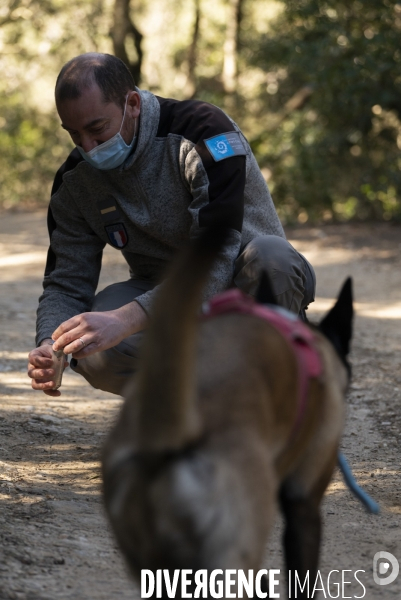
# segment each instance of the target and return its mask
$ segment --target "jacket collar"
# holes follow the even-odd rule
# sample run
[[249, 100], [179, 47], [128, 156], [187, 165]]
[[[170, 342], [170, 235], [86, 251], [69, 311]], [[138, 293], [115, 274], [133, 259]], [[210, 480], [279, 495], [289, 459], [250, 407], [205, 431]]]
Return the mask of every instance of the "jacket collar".
[[139, 122], [138, 139], [134, 151], [126, 160], [121, 167], [122, 170], [127, 170], [134, 166], [138, 167], [142, 161], [148, 160], [148, 156], [152, 151], [152, 145], [157, 133], [160, 116], [160, 105], [155, 95], [150, 92], [136, 88], [136, 91], [140, 94], [141, 100], [141, 110], [139, 118]]

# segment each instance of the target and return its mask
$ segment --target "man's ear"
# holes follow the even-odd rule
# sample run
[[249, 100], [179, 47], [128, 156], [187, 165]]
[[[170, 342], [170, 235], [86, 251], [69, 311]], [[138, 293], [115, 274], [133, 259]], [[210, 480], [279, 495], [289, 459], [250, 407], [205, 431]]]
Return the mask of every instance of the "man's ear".
[[344, 283], [339, 295], [336, 303], [333, 307], [320, 323], [318, 327], [322, 332], [333, 344], [341, 358], [345, 361], [350, 349], [350, 342], [352, 337], [353, 307], [352, 279], [349, 277]]
[[138, 117], [140, 113], [141, 105], [141, 96], [136, 90], [132, 90], [128, 92], [127, 99], [127, 109], [129, 112], [129, 114], [133, 119]]

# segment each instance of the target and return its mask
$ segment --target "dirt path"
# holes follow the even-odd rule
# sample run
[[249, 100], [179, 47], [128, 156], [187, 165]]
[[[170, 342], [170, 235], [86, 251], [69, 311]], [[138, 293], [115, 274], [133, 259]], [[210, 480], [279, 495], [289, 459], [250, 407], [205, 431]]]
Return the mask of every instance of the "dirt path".
[[[109, 532], [102, 508], [98, 457], [102, 441], [121, 403], [118, 397], [94, 390], [75, 374], [66, 374], [61, 399], [52, 399], [31, 390], [25, 373], [27, 353], [33, 344], [35, 313], [47, 247], [47, 236], [44, 213], [0, 215], [0, 317], [1, 321], [0, 362], [0, 598], [32, 600], [119, 600], [138, 597]], [[393, 584], [378, 587], [372, 580], [372, 555], [381, 550], [392, 552], [401, 562], [400, 411], [401, 373], [399, 369], [401, 344], [401, 228], [388, 226], [360, 227], [342, 226], [288, 231], [290, 239], [314, 264], [318, 277], [318, 300], [308, 314], [314, 320], [327, 309], [348, 273], [354, 277], [357, 315], [352, 355], [353, 381], [348, 400], [348, 418], [342, 446], [358, 479], [380, 504], [382, 511], [378, 517], [368, 515], [344, 487], [338, 475], [330, 488], [323, 507], [324, 533], [321, 570], [327, 598], [327, 576], [331, 569], [346, 570], [344, 591], [339, 597], [362, 597], [363, 589], [353, 577], [357, 569], [366, 571], [357, 575], [365, 587], [367, 600], [401, 598], [401, 575]], [[107, 250], [100, 287], [127, 277], [127, 271], [117, 251]], [[282, 555], [279, 541], [281, 526], [279, 518], [266, 554], [268, 568], [282, 568]], [[337, 590], [332, 585], [330, 592], [334, 598]]]

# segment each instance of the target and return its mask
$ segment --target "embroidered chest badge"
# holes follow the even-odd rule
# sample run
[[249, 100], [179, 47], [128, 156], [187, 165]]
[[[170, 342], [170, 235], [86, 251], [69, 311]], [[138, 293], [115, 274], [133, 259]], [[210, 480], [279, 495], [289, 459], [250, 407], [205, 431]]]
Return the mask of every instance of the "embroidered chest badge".
[[246, 150], [244, 145], [238, 132], [227, 132], [204, 140], [206, 146], [214, 160], [217, 162], [233, 156], [237, 156], [246, 155]]
[[105, 229], [109, 239], [110, 244], [114, 247], [120, 249], [124, 248], [128, 242], [128, 235], [125, 227], [123, 223], [114, 224], [105, 226]]

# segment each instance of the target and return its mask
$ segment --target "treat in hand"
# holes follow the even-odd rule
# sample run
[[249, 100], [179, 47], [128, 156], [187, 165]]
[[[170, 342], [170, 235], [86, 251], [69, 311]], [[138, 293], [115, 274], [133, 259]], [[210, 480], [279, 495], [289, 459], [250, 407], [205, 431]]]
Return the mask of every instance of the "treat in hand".
[[52, 350], [53, 354], [53, 366], [55, 373], [54, 378], [55, 386], [51, 389], [57, 390], [61, 385], [64, 368], [65, 368], [66, 356], [62, 348], [56, 351], [54, 349]]

